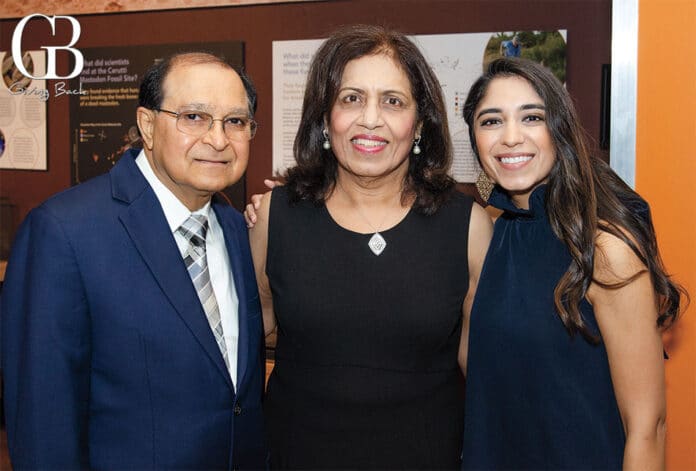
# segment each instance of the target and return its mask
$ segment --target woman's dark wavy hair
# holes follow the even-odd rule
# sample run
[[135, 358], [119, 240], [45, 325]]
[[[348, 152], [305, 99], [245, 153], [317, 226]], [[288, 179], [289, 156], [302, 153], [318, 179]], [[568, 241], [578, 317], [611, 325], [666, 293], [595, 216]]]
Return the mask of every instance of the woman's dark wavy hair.
[[[560, 317], [570, 334], [580, 333], [587, 339], [594, 342], [598, 341], [597, 335], [588, 328], [579, 310], [579, 303], [585, 297], [591, 282], [614, 289], [626, 286], [647, 270], [650, 275], [656, 294], [658, 311], [657, 326], [667, 327], [673, 323], [679, 313], [680, 294], [689, 295], [667, 275], [658, 251], [655, 232], [647, 203], [634, 191], [602, 160], [589, 154], [586, 135], [580, 124], [571, 98], [563, 86], [547, 68], [530, 60], [515, 58], [502, 58], [492, 61], [486, 71], [472, 86], [464, 106], [464, 117], [469, 127], [469, 134], [474, 153], [479, 156], [474, 132], [475, 111], [493, 79], [503, 77], [520, 77], [527, 81], [542, 99], [546, 109], [546, 122], [554, 144], [557, 159], [549, 175], [545, 202], [547, 214], [554, 232], [568, 247], [572, 258], [571, 264], [556, 286], [554, 293], [555, 304]], [[624, 241], [647, 268], [618, 283], [607, 285], [593, 279], [596, 230], [606, 231]]]
[[422, 124], [420, 147], [422, 151], [418, 156], [410, 155], [408, 172], [401, 200], [410, 195], [415, 195], [414, 209], [423, 214], [432, 214], [448, 199], [454, 188], [455, 182], [448, 174], [452, 160], [452, 148], [446, 115], [446, 110], [439, 82], [417, 46], [403, 34], [379, 26], [367, 25], [353, 25], [338, 30], [325, 41], [316, 53], [311, 64], [306, 84], [300, 125], [294, 144], [294, 154], [297, 164], [286, 172], [285, 179], [292, 201], [307, 200], [321, 205], [332, 191], [336, 182], [338, 163], [332, 150], [324, 150], [322, 146], [324, 139], [322, 131], [330, 118], [330, 112], [337, 98], [344, 70], [348, 62], [368, 55], [385, 54], [394, 59], [402, 68], [410, 81], [412, 94], [417, 103], [417, 118]]

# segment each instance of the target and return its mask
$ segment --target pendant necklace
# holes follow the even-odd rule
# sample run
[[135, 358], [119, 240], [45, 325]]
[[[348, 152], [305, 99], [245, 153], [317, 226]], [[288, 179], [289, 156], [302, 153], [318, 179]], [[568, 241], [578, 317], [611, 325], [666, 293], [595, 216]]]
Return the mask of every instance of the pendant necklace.
[[[383, 252], [387, 245], [386, 241], [377, 228], [375, 228], [366, 216], [362, 212], [357, 204], [355, 208], [358, 213], [370, 227], [374, 232], [374, 233], [368, 242], [368, 246], [373, 253], [378, 256]], [[389, 212], [385, 212], [385, 214], [378, 228], [382, 226], [386, 220], [388, 213]], [[343, 192], [348, 196], [348, 194], [343, 188], [339, 181], [338, 184]]]
[[[370, 222], [356, 206], [356, 209], [362, 218], [364, 219], [374, 232], [374, 233], [368, 242], [368, 246], [373, 253], [378, 256], [383, 252], [387, 245], [386, 241], [380, 233]], [[386, 214], [380, 225], [380, 228], [386, 219]]]
[[385, 240], [379, 232], [375, 232], [368, 242], [368, 246], [375, 255], [379, 256], [386, 247], [387, 244]]

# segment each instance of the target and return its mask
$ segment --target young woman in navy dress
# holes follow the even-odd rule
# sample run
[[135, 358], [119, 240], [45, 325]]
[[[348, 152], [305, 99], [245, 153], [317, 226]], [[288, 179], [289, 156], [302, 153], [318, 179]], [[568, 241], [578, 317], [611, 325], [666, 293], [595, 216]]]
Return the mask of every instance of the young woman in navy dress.
[[660, 258], [648, 205], [601, 160], [590, 155], [571, 100], [563, 86], [546, 67], [527, 60], [505, 58], [494, 61], [471, 89], [464, 108], [472, 145], [493, 188], [488, 202], [504, 212], [497, 220], [470, 317], [463, 464], [463, 469], [664, 469], [665, 399], [662, 330], [673, 322], [679, 310], [680, 290], [667, 276]]

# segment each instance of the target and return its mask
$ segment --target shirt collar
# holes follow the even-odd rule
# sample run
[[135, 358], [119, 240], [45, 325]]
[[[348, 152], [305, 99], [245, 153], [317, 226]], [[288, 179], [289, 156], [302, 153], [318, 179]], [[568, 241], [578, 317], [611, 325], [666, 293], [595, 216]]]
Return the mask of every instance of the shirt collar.
[[150, 185], [159, 201], [171, 231], [176, 232], [183, 222], [192, 214], [200, 214], [210, 217], [210, 200], [201, 208], [192, 213], [159, 179], [155, 174], [143, 150], [134, 161]]

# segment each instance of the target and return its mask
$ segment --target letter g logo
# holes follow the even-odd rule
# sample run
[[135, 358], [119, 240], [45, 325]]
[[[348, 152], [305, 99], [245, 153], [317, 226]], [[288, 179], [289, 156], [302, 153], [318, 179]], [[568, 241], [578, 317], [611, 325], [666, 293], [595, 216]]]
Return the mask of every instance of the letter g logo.
[[[22, 74], [33, 79], [69, 79], [78, 75], [83, 70], [84, 59], [82, 53], [77, 49], [72, 47], [80, 37], [81, 29], [79, 22], [71, 16], [57, 16], [49, 17], [42, 14], [34, 14], [25, 17], [19, 22], [12, 36], [12, 55], [15, 65]], [[66, 19], [71, 23], [73, 30], [72, 38], [69, 44], [65, 46], [42, 46], [47, 52], [48, 57], [47, 64], [47, 72], [43, 77], [31, 75], [26, 69], [22, 61], [21, 47], [21, 43], [23, 31], [26, 25], [31, 19], [37, 17], [45, 18], [51, 25], [52, 34], [55, 36], [55, 23], [56, 19]], [[63, 49], [71, 52], [75, 58], [75, 66], [72, 72], [66, 76], [58, 76], [56, 72], [56, 50]]]

